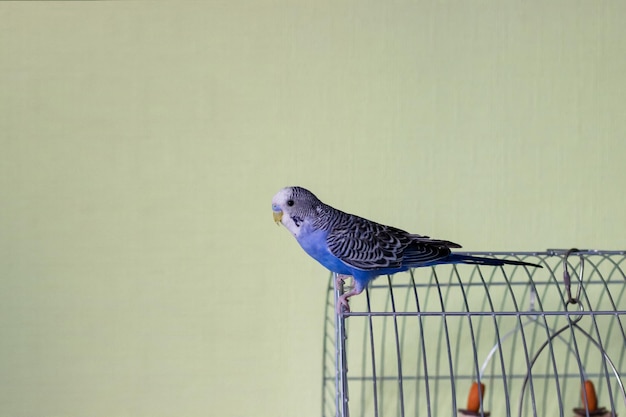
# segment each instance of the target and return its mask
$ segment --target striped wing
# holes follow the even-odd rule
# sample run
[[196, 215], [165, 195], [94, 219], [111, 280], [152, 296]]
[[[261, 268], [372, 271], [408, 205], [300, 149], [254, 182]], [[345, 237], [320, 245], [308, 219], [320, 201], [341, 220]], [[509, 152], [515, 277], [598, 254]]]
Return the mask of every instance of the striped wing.
[[399, 229], [377, 223], [355, 216], [350, 216], [348, 220], [335, 225], [329, 233], [327, 239], [328, 246], [332, 254], [351, 267], [363, 270], [370, 270], [416, 266], [443, 258], [450, 254], [450, 247], [461, 247], [451, 242], [431, 239], [426, 236], [413, 235]]

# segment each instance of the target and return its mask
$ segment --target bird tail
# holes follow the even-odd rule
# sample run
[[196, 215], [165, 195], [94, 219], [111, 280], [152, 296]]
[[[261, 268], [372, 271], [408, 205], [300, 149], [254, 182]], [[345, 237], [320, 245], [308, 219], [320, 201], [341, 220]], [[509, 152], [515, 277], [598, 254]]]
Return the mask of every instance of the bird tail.
[[507, 265], [513, 265], [528, 266], [542, 268], [542, 265], [527, 262], [514, 260], [494, 258], [483, 257], [459, 254], [452, 254], [445, 258], [446, 263], [460, 263], [478, 265], [498, 266]]

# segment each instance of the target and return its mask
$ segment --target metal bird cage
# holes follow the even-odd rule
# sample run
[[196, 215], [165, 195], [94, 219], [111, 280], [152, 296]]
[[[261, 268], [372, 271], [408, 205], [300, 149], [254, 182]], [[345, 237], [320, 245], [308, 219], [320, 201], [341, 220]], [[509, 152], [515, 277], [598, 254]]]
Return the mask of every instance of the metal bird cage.
[[441, 265], [375, 279], [363, 294], [350, 298], [351, 312], [337, 315], [334, 302], [344, 289], [331, 275], [326, 307], [323, 368], [322, 415], [326, 417], [457, 416], [532, 417], [609, 416], [626, 415], [626, 395], [622, 379], [626, 372], [626, 251], [549, 250], [545, 252], [506, 253], [469, 253], [473, 255], [494, 256], [541, 264], [543, 268], [508, 265], [500, 267], [468, 265]]

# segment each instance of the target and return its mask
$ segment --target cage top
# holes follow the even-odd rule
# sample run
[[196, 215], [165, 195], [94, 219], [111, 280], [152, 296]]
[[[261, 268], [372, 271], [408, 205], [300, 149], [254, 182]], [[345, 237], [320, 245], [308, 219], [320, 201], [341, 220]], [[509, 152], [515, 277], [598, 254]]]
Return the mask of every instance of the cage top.
[[610, 250], [588, 249], [582, 249], [572, 248], [568, 249], [556, 248], [550, 248], [543, 251], [479, 251], [455, 252], [455, 253], [471, 255], [514, 255], [537, 256], [562, 256], [567, 254], [574, 255], [626, 255], [626, 250]]

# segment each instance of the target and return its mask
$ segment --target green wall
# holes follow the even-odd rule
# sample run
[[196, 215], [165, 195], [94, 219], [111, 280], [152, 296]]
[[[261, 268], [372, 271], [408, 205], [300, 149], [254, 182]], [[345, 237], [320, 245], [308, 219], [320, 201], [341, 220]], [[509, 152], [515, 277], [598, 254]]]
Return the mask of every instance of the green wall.
[[468, 250], [538, 250], [553, 247], [624, 249], [626, 168], [626, 3], [618, 1], [336, 2], [13, 2], [0, 5], [0, 416], [185, 416], [320, 416], [323, 313], [328, 273], [303, 253], [286, 230], [273, 225], [270, 206], [272, 195], [284, 185], [303, 185], [336, 207], [413, 231], [459, 242]]

